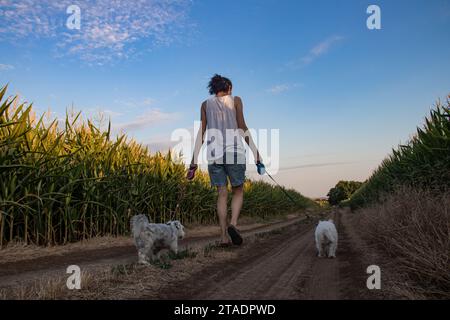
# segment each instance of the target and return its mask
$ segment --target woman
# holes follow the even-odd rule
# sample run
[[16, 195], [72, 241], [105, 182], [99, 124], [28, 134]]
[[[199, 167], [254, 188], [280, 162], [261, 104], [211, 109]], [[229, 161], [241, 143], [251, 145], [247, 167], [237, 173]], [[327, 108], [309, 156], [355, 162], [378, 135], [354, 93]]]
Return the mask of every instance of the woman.
[[[229, 79], [216, 74], [211, 78], [208, 87], [212, 97], [202, 103], [201, 108], [201, 127], [195, 145], [194, 152], [187, 179], [193, 179], [198, 165], [198, 154], [203, 144], [206, 131], [208, 138], [207, 144], [208, 170], [212, 186], [216, 187], [218, 192], [217, 207], [217, 212], [221, 229], [221, 246], [230, 246], [229, 236], [233, 244], [241, 245], [243, 240], [237, 228], [239, 217], [243, 202], [243, 186], [245, 179], [246, 162], [244, 146], [242, 142], [242, 136], [250, 147], [256, 160], [259, 173], [263, 166], [260, 155], [253, 141], [246, 125], [243, 113], [243, 104], [241, 98], [232, 96], [232, 83]], [[232, 187], [232, 197], [231, 208], [232, 214], [230, 224], [227, 224], [227, 204], [228, 192], [227, 188], [228, 178]]]

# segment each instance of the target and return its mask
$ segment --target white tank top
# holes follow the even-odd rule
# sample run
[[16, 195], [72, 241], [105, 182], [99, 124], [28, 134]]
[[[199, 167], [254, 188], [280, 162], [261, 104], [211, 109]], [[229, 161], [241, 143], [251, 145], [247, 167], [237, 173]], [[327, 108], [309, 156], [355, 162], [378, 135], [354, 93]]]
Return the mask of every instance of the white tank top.
[[229, 154], [236, 155], [241, 162], [244, 155], [244, 164], [245, 162], [245, 149], [240, 135], [238, 130], [238, 126], [236, 118], [236, 109], [234, 103], [234, 97], [230, 95], [220, 97], [212, 97], [206, 101], [207, 136], [207, 152], [209, 161], [215, 161], [223, 158], [224, 155], [227, 154], [227, 163], [230, 163], [228, 157]]

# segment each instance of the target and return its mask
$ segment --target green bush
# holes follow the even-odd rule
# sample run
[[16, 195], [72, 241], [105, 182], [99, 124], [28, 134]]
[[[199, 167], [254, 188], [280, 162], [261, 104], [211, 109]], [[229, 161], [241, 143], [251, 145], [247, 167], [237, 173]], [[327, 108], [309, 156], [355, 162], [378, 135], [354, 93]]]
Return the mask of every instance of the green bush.
[[362, 182], [352, 181], [339, 181], [337, 185], [334, 188], [330, 189], [329, 193], [327, 194], [328, 198], [328, 201], [330, 205], [338, 205], [343, 201], [348, 199], [352, 196], [354, 192], [360, 188], [362, 184]]

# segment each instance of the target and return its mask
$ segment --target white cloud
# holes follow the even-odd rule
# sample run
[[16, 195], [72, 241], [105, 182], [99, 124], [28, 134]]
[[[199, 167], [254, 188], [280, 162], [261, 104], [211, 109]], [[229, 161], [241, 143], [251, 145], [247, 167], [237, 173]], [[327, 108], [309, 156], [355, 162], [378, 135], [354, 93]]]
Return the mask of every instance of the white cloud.
[[121, 116], [124, 114], [122, 113], [111, 110], [105, 109], [107, 110], [102, 110], [101, 112], [107, 116], [112, 117], [116, 117]]
[[6, 64], [0, 64], [0, 71], [6, 71], [13, 70], [14, 68], [14, 66]]
[[104, 117], [111, 118], [121, 116], [123, 115], [123, 113], [108, 109], [106, 109], [100, 106], [98, 106], [91, 108], [87, 109], [87, 113], [88, 117], [91, 116], [100, 117]]
[[122, 100], [114, 100], [114, 103], [121, 106], [122, 107], [132, 108], [143, 107], [147, 107], [151, 106], [155, 103], [155, 99], [149, 98], [148, 97], [141, 100], [132, 99]]
[[344, 37], [337, 35], [335, 35], [324, 40], [316, 45], [310, 49], [309, 53], [301, 58], [296, 60], [289, 63], [288, 64], [289, 67], [296, 68], [302, 67], [310, 64], [314, 61], [321, 56], [325, 54], [336, 44], [344, 39]]
[[311, 50], [310, 54], [316, 57], [317, 57], [325, 53], [330, 49], [333, 44], [344, 39], [343, 38], [342, 36], [333, 36], [320, 43], [311, 49]]
[[118, 131], [129, 131], [138, 130], [152, 125], [159, 124], [163, 122], [169, 122], [173, 121], [178, 120], [179, 116], [177, 113], [168, 113], [164, 112], [159, 109], [152, 109], [148, 111], [132, 120], [132, 121], [120, 124], [114, 126], [114, 129]]
[[[154, 45], [166, 45], [181, 39], [180, 34], [186, 35], [190, 26], [187, 21], [188, 12], [191, 4], [191, 0], [139, 0], [135, 1], [123, 0], [80, 0], [75, 3], [81, 8], [81, 30], [69, 30], [66, 26], [66, 21], [69, 16], [66, 12], [67, 7], [73, 4], [73, 0], [0, 0], [0, 40], [8, 40], [15, 42], [23, 38], [31, 38], [36, 40], [49, 38], [55, 40], [57, 57], [72, 56], [93, 64], [105, 64], [136, 55], [139, 51], [151, 49]], [[137, 48], [137, 43], [145, 41], [145, 45]]]
[[301, 87], [301, 85], [299, 84], [278, 84], [268, 89], [267, 92], [271, 93], [272, 94], [280, 94], [284, 92], [288, 91], [295, 88]]
[[171, 139], [161, 138], [154, 138], [144, 143], [145, 145], [149, 147], [149, 148], [152, 153], [156, 152], [160, 152], [165, 153], [174, 147], [174, 146], [178, 143], [170, 140]]
[[146, 98], [142, 101], [142, 105], [144, 106], [148, 106], [152, 105], [155, 101], [154, 99], [150, 98]]
[[289, 88], [289, 86], [285, 84], [280, 84], [282, 85], [276, 85], [268, 89], [267, 91], [274, 94], [278, 94], [288, 90]]

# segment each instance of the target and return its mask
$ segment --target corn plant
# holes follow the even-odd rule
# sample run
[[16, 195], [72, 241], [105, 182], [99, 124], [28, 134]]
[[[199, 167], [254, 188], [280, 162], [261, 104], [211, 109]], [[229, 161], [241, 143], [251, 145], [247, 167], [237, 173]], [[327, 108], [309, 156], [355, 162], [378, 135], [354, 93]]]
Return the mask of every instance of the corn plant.
[[[98, 128], [90, 119], [84, 120], [81, 114], [67, 114], [63, 123], [55, 120], [48, 123], [43, 116], [36, 118], [31, 105], [19, 103], [17, 97], [4, 98], [7, 90], [6, 86], [0, 90], [0, 247], [14, 240], [42, 245], [61, 244], [103, 235], [124, 235], [129, 233], [129, 220], [132, 215], [139, 213], [147, 214], [154, 223], [176, 218], [185, 223], [212, 223], [216, 221], [215, 208], [216, 195], [210, 184], [207, 174], [200, 171], [193, 182], [187, 182], [185, 178], [185, 164], [173, 159], [171, 152], [152, 154], [149, 149], [124, 135], [112, 136], [110, 122], [107, 129]], [[247, 181], [245, 186], [247, 194], [243, 214], [258, 216], [276, 215], [313, 205], [312, 201], [291, 190], [291, 195], [299, 200], [299, 205], [292, 205], [278, 187], [274, 187], [266, 183]]]
[[354, 208], [366, 205], [377, 201], [382, 197], [384, 193], [390, 193], [400, 186], [407, 186], [422, 189], [430, 189], [437, 193], [441, 193], [448, 190], [450, 186], [450, 95], [445, 104], [437, 103], [434, 109], [431, 110], [429, 117], [425, 119], [425, 124], [423, 128], [418, 128], [414, 137], [406, 145], [401, 145], [388, 156], [375, 171], [372, 175], [352, 197], [348, 203]]

